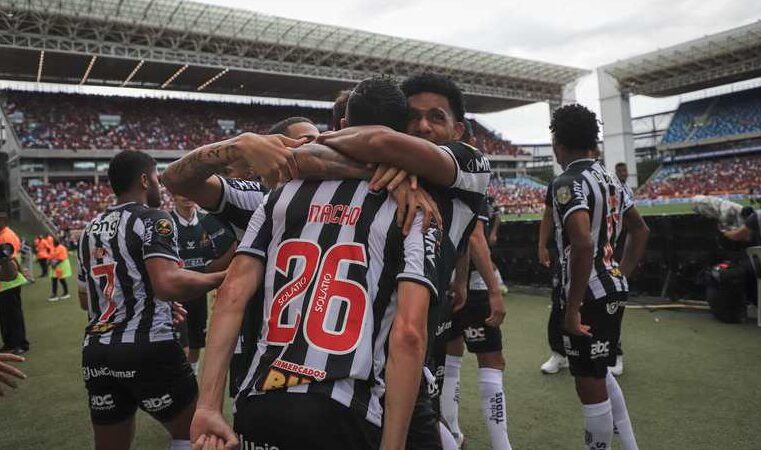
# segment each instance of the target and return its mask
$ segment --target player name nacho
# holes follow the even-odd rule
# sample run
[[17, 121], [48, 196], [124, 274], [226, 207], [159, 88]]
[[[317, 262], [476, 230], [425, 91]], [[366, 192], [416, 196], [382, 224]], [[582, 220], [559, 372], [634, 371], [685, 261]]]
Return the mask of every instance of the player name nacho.
[[331, 204], [311, 204], [309, 208], [308, 221], [313, 222], [339, 224], [343, 225], [354, 226], [358, 220], [362, 210], [362, 206], [355, 206], [339, 204], [335, 205]]

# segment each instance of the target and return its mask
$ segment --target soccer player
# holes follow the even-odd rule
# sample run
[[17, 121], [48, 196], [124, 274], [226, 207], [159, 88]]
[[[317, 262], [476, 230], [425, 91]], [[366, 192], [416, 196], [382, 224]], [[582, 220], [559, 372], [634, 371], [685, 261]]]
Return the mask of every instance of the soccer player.
[[[615, 348], [619, 339], [621, 323], [628, 294], [627, 278], [636, 267], [645, 250], [649, 231], [629, 196], [615, 177], [604, 169], [595, 158], [599, 128], [595, 114], [582, 106], [575, 104], [561, 107], [554, 112], [550, 125], [555, 156], [565, 171], [552, 182], [553, 218], [561, 267], [561, 307], [564, 317], [564, 344], [571, 372], [576, 381], [576, 390], [583, 406], [585, 422], [585, 447], [591, 450], [610, 449], [615, 425], [624, 450], [636, 449], [637, 445], [622, 392], [608, 368], [615, 360]], [[620, 265], [612, 256], [623, 226], [629, 231]]]
[[[213, 217], [197, 211], [196, 205], [188, 199], [175, 194], [174, 199], [175, 208], [170, 213], [177, 230], [179, 254], [185, 269], [201, 272], [214, 272], [226, 269], [233, 257], [235, 237], [232, 232]], [[196, 299], [188, 299], [184, 304], [187, 314], [186, 320], [180, 325], [180, 342], [184, 349], [194, 373], [198, 375], [198, 362], [201, 349], [205, 346], [207, 322], [207, 298], [205, 294]]]
[[[444, 371], [446, 333], [451, 326], [451, 303], [446, 293], [457, 258], [465, 263], [463, 272], [467, 277], [467, 244], [488, 185], [490, 170], [488, 161], [478, 150], [461, 142], [465, 128], [463, 93], [451, 80], [434, 74], [426, 73], [409, 78], [401, 86], [407, 97], [410, 114], [406, 135], [385, 127], [351, 127], [332, 133], [323, 133], [317, 140], [360, 162], [393, 166], [421, 178], [421, 184], [431, 193], [443, 218], [444, 237], [439, 277], [440, 283], [438, 303], [430, 318], [428, 372], [436, 375], [436, 382], [428, 386], [422, 385], [407, 443], [407, 448], [424, 449], [442, 448], [442, 439], [452, 439], [447, 445], [456, 445], [450, 434], [439, 425], [438, 395]], [[373, 176], [371, 186], [377, 189], [395, 187], [398, 173], [392, 170]], [[479, 252], [485, 247], [481, 245], [476, 251], [482, 267], [488, 267], [482, 275], [497, 287], [488, 253]], [[504, 307], [499, 298], [504, 318]]]
[[144, 152], [123, 150], [110, 161], [108, 176], [117, 203], [96, 216], [87, 226], [81, 236], [78, 252], [81, 307], [88, 310], [89, 322], [85, 330], [82, 363], [82, 371], [88, 395], [96, 449], [129, 449], [133, 438], [136, 408], [141, 408], [161, 423], [172, 436], [171, 450], [190, 449], [189, 430], [197, 394], [196, 380], [181, 348], [174, 339], [171, 301], [183, 301], [201, 296], [222, 283], [224, 272], [209, 274], [180, 269], [175, 226], [169, 214], [157, 209], [161, 200], [156, 161]]
[[[421, 377], [426, 339], [425, 327], [431, 292], [435, 298], [437, 283], [435, 279], [440, 233], [434, 226], [424, 234], [420, 214], [406, 238], [395, 220], [397, 204], [387, 191], [372, 192], [367, 181], [292, 181], [274, 190], [254, 215], [219, 294], [212, 317], [199, 405], [192, 425], [195, 445], [235, 446], [239, 436], [246, 447], [366, 449], [379, 447], [402, 448]], [[259, 305], [266, 320], [260, 325], [258, 347], [235, 405], [235, 432], [225, 423], [221, 412], [224, 375], [240, 326], [246, 302], [261, 285], [264, 290], [264, 301]], [[378, 78], [361, 82], [350, 96], [346, 118], [349, 124], [380, 123], [402, 128], [407, 115], [405, 97], [390, 79]]]
[[[492, 310], [490, 298], [498, 296], [501, 302], [501, 291], [498, 286], [489, 287], [479, 271], [492, 270], [490, 250], [485, 237], [485, 229], [489, 228], [493, 215], [485, 198], [475, 229], [470, 238], [471, 251], [477, 250], [489, 254], [489, 266], [477, 268], [475, 260], [471, 262], [467, 284], [467, 300], [453, 313], [451, 331], [446, 348], [445, 370], [441, 400], [442, 415], [460, 445], [465, 438], [459, 427], [459, 395], [460, 371], [465, 345], [469, 352], [476, 354], [479, 368], [479, 385], [483, 415], [489, 432], [492, 449], [506, 450], [511, 448], [506, 427], [506, 404], [502, 379], [505, 363], [502, 351], [502, 335], [499, 326], [504, 316], [504, 307], [499, 311]], [[452, 291], [461, 292], [461, 278], [457, 276]]]
[[303, 139], [307, 142], [312, 142], [320, 133], [312, 120], [304, 117], [290, 117], [274, 124], [268, 131], [267, 134], [274, 135], [278, 134], [283, 135], [292, 139], [300, 140]]

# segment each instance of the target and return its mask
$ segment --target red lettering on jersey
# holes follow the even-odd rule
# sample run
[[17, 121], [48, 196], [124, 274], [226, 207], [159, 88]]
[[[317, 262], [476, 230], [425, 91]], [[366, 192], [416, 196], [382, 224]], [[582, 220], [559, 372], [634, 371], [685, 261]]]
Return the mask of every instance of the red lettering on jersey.
[[338, 205], [326, 204], [312, 204], [309, 208], [308, 221], [313, 222], [338, 224], [351, 226], [355, 226], [361, 214], [362, 210], [362, 206], [355, 206], [339, 204]]

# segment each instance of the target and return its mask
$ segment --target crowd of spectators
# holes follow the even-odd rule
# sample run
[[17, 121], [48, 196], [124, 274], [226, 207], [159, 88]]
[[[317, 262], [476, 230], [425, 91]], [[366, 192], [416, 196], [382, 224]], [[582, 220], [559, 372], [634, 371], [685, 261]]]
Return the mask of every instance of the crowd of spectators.
[[[24, 186], [38, 209], [51, 220], [61, 233], [70, 233], [77, 235], [97, 213], [102, 212], [108, 205], [113, 205], [115, 198], [107, 181], [101, 181], [97, 183], [90, 181], [56, 181], [58, 182], [29, 184]], [[170, 194], [162, 188], [162, 209], [169, 210], [174, 206]]]
[[184, 150], [224, 139], [246, 131], [265, 133], [274, 123], [291, 116], [307, 116], [319, 124], [329, 124], [331, 110], [305, 107], [256, 104], [242, 104], [147, 98], [113, 97], [85, 95], [14, 92], [7, 92], [7, 101], [4, 107], [23, 148], [70, 149], [74, 150], [93, 149]]
[[680, 105], [662, 141], [665, 144], [702, 141], [707, 139], [724, 137], [761, 132], [761, 88], [689, 102]]
[[[233, 136], [246, 131], [266, 133], [273, 124], [288, 117], [297, 116], [308, 117], [324, 130], [330, 122], [330, 109], [258, 104], [239, 104], [151, 98], [111, 97], [87, 95], [38, 93], [7, 91], [4, 108], [23, 148], [84, 150], [89, 149], [186, 150]], [[529, 154], [475, 120], [471, 120], [478, 147], [487, 154], [510, 155], [524, 155]]]
[[497, 176], [493, 176], [488, 187], [488, 195], [495, 199], [495, 205], [501, 209], [504, 214], [522, 214], [541, 213], [543, 210], [547, 186], [546, 186], [528, 177], [504, 178]]
[[511, 141], [504, 139], [501, 136], [485, 127], [477, 121], [472, 119], [465, 119], [470, 121], [478, 148], [483, 152], [487, 154], [498, 155], [521, 156], [530, 155], [530, 153], [511, 143]]
[[749, 156], [741, 156], [663, 165], [636, 193], [637, 199], [650, 200], [669, 198], [683, 198], [701, 194], [706, 195], [718, 195], [725, 194], [746, 193], [761, 183], [761, 155], [757, 154]]

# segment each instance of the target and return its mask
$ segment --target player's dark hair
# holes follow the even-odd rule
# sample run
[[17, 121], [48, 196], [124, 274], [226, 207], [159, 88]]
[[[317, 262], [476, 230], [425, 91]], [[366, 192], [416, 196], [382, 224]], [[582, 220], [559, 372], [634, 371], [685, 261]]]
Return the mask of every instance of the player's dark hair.
[[471, 138], [475, 137], [474, 134], [474, 129], [472, 124], [470, 120], [466, 119], [463, 121], [464, 127], [464, 132], [461, 139], [462, 142], [468, 142]]
[[280, 121], [271, 126], [267, 133], [268, 134], [285, 134], [289, 126], [300, 123], [308, 123], [314, 125], [314, 122], [308, 118], [299, 116], [295, 117], [290, 117]]
[[444, 76], [428, 72], [424, 73], [407, 78], [401, 85], [402, 90], [408, 98], [421, 93], [432, 93], [441, 95], [447, 98], [449, 103], [450, 108], [454, 114], [456, 121], [460, 122], [464, 122], [465, 106], [464, 97], [460, 88], [450, 79]]
[[561, 107], [554, 111], [551, 121], [550, 128], [557, 143], [566, 147], [569, 151], [578, 152], [582, 152], [596, 148], [599, 131], [599, 124], [594, 112], [579, 104], [569, 104]]
[[110, 162], [108, 170], [108, 176], [110, 184], [114, 194], [118, 196], [129, 190], [140, 177], [143, 174], [149, 175], [155, 168], [157, 163], [151, 156], [144, 152], [131, 150], [126, 150], [117, 154]]
[[388, 77], [379, 76], [364, 80], [357, 85], [350, 95], [347, 103], [346, 118], [349, 126], [372, 125], [385, 125], [397, 131], [402, 131], [406, 130], [407, 114], [407, 102], [404, 94], [394, 80]]
[[347, 105], [349, 97], [352, 91], [350, 90], [342, 90], [339, 94], [335, 100], [332, 111], [332, 129], [335, 131], [340, 130], [341, 126], [341, 119], [345, 118]]
[[617, 168], [624, 166], [622, 167], [626, 167], [627, 166], [625, 162], [620, 162], [615, 165], [615, 169], [619, 169]]

